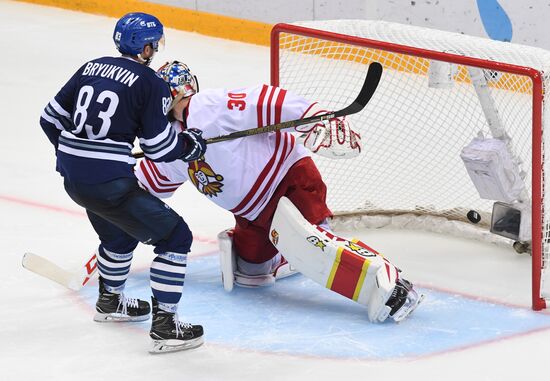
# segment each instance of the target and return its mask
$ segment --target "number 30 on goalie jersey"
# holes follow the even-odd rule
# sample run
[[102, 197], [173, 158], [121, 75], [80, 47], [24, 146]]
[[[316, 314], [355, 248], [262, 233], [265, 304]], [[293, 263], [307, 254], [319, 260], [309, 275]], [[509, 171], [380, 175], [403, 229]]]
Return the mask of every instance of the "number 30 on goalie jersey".
[[[309, 150], [316, 154], [333, 159], [353, 158], [361, 154], [361, 136], [351, 128], [347, 120], [343, 118], [333, 118], [327, 121], [317, 123], [313, 126], [304, 126], [296, 128], [297, 132], [302, 132], [301, 141]], [[281, 115], [284, 109], [304, 110], [302, 106], [308, 103], [305, 99], [300, 99], [283, 89], [264, 85], [257, 102], [258, 127], [281, 122]], [[244, 111], [247, 106], [247, 92], [228, 92], [227, 108], [231, 110]], [[330, 112], [322, 108], [316, 102], [309, 105], [305, 111], [301, 111], [301, 118], [320, 115]], [[276, 99], [271, 95], [278, 91]], [[273, 112], [274, 120], [269, 115]], [[267, 112], [264, 116], [263, 112], [264, 108]]]

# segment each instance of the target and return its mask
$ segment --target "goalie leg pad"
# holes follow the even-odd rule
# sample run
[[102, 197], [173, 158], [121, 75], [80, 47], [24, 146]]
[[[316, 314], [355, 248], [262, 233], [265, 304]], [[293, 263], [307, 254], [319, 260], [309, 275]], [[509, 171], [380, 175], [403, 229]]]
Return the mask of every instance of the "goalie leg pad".
[[234, 274], [237, 267], [236, 262], [236, 257], [237, 257], [232, 238], [233, 229], [227, 229], [217, 234], [220, 252], [219, 253], [220, 264], [223, 286], [225, 291], [230, 292], [232, 291], [234, 282]]
[[284, 196], [280, 201], [272, 222], [270, 235], [272, 242], [286, 259], [299, 271], [316, 282], [334, 291], [367, 307], [369, 320], [373, 322], [382, 322], [389, 316], [392, 309], [386, 305], [395, 287], [398, 276], [398, 270], [380, 254], [360, 241], [354, 240], [349, 240], [336, 236], [320, 227], [309, 223], [292, 203]]

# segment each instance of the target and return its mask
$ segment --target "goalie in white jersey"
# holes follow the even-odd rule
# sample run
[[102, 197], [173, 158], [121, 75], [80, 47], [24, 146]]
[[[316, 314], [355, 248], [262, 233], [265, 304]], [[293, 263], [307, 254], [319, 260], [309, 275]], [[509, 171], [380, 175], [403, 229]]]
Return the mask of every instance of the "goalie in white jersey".
[[[310, 155], [310, 151], [333, 158], [351, 158], [361, 153], [360, 136], [352, 130], [344, 118], [334, 118], [327, 122], [296, 128], [299, 138], [292, 133], [280, 131], [255, 135], [209, 145], [206, 153], [198, 160], [188, 163], [179, 160], [167, 163], [156, 163], [147, 159], [142, 160], [136, 168], [136, 177], [151, 193], [161, 198], [169, 197], [180, 185], [189, 180], [203, 194], [218, 205], [234, 214], [236, 222], [235, 228], [220, 233], [221, 263], [224, 288], [230, 292], [234, 284], [252, 287], [273, 284], [276, 279], [294, 273], [285, 259], [299, 271], [326, 287], [368, 307], [370, 321], [383, 321], [390, 315], [396, 322], [407, 316], [416, 306], [421, 299], [408, 281], [399, 278], [397, 269], [379, 254], [361, 242], [342, 239], [329, 233], [327, 219], [333, 215], [326, 204], [326, 186]], [[198, 92], [198, 82], [187, 66], [174, 60], [160, 68], [158, 74], [169, 84], [173, 98], [171, 113], [174, 128], [179, 131], [194, 129], [201, 131], [204, 139], [225, 135], [234, 132], [327, 113], [322, 107], [281, 88], [266, 85], [232, 90], [210, 89]], [[328, 254], [321, 262], [316, 257], [318, 248]], [[285, 247], [288, 238], [292, 249]], [[285, 218], [291, 218], [292, 223], [284, 222]], [[298, 249], [305, 241], [307, 246]], [[301, 222], [292, 228], [294, 222]]]

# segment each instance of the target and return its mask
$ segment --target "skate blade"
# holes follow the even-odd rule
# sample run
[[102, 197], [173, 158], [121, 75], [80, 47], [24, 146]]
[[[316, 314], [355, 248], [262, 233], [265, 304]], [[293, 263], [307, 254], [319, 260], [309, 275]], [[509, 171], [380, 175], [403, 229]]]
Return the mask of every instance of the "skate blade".
[[148, 352], [152, 354], [157, 354], [173, 352], [192, 349], [196, 348], [200, 346], [205, 342], [202, 336], [197, 338], [189, 340], [177, 340], [173, 339], [167, 340], [153, 340], [153, 347]]
[[424, 294], [420, 294], [416, 300], [414, 301], [408, 306], [401, 311], [397, 311], [392, 317], [395, 322], [398, 323], [400, 322], [409, 316], [418, 306], [424, 300], [425, 296]]
[[99, 313], [99, 312], [94, 315], [93, 321], [104, 323], [107, 322], [137, 322], [144, 321], [149, 319], [149, 315], [135, 316], [131, 316], [118, 313]]

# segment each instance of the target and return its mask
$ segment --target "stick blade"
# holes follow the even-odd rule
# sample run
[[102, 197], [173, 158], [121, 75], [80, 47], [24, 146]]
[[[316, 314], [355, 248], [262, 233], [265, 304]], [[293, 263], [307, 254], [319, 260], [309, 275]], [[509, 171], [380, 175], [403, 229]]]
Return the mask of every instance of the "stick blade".
[[378, 61], [370, 63], [366, 77], [362, 87], [357, 97], [353, 102], [353, 103], [341, 110], [335, 113], [336, 117], [343, 116], [353, 114], [361, 111], [366, 105], [370, 100], [376, 91], [382, 75], [383, 71], [383, 67]]
[[32, 253], [24, 253], [22, 260], [23, 267], [32, 272], [55, 282], [63, 286], [72, 290], [78, 291], [82, 286], [81, 275], [66, 270], [58, 266], [54, 263], [43, 257]]

